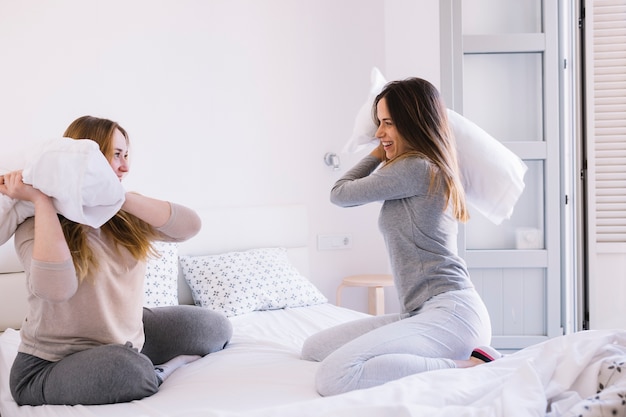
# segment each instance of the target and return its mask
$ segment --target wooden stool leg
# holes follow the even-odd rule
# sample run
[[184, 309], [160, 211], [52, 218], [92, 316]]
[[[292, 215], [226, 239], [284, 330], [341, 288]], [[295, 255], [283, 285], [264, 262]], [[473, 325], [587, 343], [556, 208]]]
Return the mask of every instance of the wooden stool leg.
[[384, 287], [379, 286], [377, 287], [372, 287], [368, 288], [368, 303], [369, 313], [373, 315], [380, 315], [384, 314]]
[[336, 293], [336, 305], [339, 306], [340, 306], [341, 300], [341, 292], [344, 287], [344, 285], [342, 284], [338, 286]]

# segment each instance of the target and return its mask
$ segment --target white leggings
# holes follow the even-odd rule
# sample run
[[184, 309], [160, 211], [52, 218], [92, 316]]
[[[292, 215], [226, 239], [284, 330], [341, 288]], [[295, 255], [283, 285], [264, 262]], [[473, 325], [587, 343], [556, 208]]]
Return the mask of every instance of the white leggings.
[[375, 386], [406, 376], [434, 369], [455, 368], [454, 360], [468, 359], [473, 349], [478, 346], [491, 344], [491, 324], [487, 310], [482, 300], [473, 288], [443, 293], [431, 298], [416, 313], [394, 314], [369, 317], [339, 325], [317, 333], [306, 340], [302, 350], [302, 359], [321, 361], [316, 376], [317, 391], [324, 396]]

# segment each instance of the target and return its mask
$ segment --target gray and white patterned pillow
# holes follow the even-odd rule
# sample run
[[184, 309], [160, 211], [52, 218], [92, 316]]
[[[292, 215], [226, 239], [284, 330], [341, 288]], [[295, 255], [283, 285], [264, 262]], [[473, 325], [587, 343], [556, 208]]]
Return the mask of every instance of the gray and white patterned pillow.
[[154, 307], [178, 305], [178, 244], [175, 242], [167, 242], [157, 241], [152, 244], [160, 254], [160, 258], [153, 258], [149, 259], [146, 265], [146, 271], [144, 283], [144, 306], [149, 307]]
[[183, 256], [179, 257], [184, 277], [191, 289], [193, 298], [196, 305], [221, 312], [227, 316], [234, 316], [258, 310], [266, 310], [305, 306], [323, 303], [328, 301], [324, 295], [306, 278], [302, 276], [290, 262], [285, 248], [261, 248], [240, 252], [233, 252], [217, 255], [195, 256]]

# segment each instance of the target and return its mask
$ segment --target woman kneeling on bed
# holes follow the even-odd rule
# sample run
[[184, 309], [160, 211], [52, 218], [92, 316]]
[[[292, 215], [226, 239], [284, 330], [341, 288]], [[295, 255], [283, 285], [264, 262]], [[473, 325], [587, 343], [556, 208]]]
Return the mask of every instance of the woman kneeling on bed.
[[454, 140], [448, 126], [446, 109], [436, 88], [425, 80], [412, 78], [389, 83], [376, 98], [372, 111], [378, 126], [376, 136], [380, 141], [380, 145], [335, 183], [331, 193], [331, 202], [344, 207], [384, 201], [379, 215], [379, 227], [384, 237], [403, 313], [371, 317], [330, 328], [310, 337], [304, 344], [302, 355], [304, 359], [322, 361], [315, 379], [320, 395], [330, 395], [374, 386], [406, 376], [430, 370], [468, 367], [493, 360], [501, 356], [489, 345], [491, 338], [491, 323], [485, 306], [472, 284], [465, 263], [457, 254], [457, 223], [468, 219], [463, 187], [460, 181]]
[[[0, 184], [0, 192], [13, 198], [33, 202], [36, 214], [22, 223], [15, 232], [15, 245], [26, 272], [29, 294], [29, 310], [20, 332], [22, 341], [10, 374], [10, 388], [15, 401], [21, 405], [62, 404], [102, 404], [133, 401], [154, 394], [167, 376], [178, 367], [224, 347], [230, 339], [233, 330], [226, 317], [218, 313], [192, 306], [178, 306], [143, 309], [143, 284], [147, 257], [153, 255], [152, 240], [183, 241], [195, 235], [201, 227], [200, 219], [192, 209], [128, 192], [120, 211], [99, 229], [72, 222], [57, 214], [51, 198], [29, 185], [23, 184], [20, 170], [4, 175]], [[123, 128], [109, 120], [86, 116], [74, 121], [63, 135], [74, 139], [89, 138], [97, 143], [120, 181], [128, 171], [128, 136]]]

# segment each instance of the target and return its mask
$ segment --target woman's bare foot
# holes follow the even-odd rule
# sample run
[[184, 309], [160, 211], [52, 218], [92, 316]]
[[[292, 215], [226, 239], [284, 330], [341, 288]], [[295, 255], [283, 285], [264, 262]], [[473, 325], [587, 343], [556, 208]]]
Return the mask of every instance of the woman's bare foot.
[[502, 355], [496, 350], [490, 346], [481, 346], [473, 350], [468, 360], [456, 360], [454, 361], [458, 369], [459, 368], [466, 368], [494, 361], [502, 357]]

